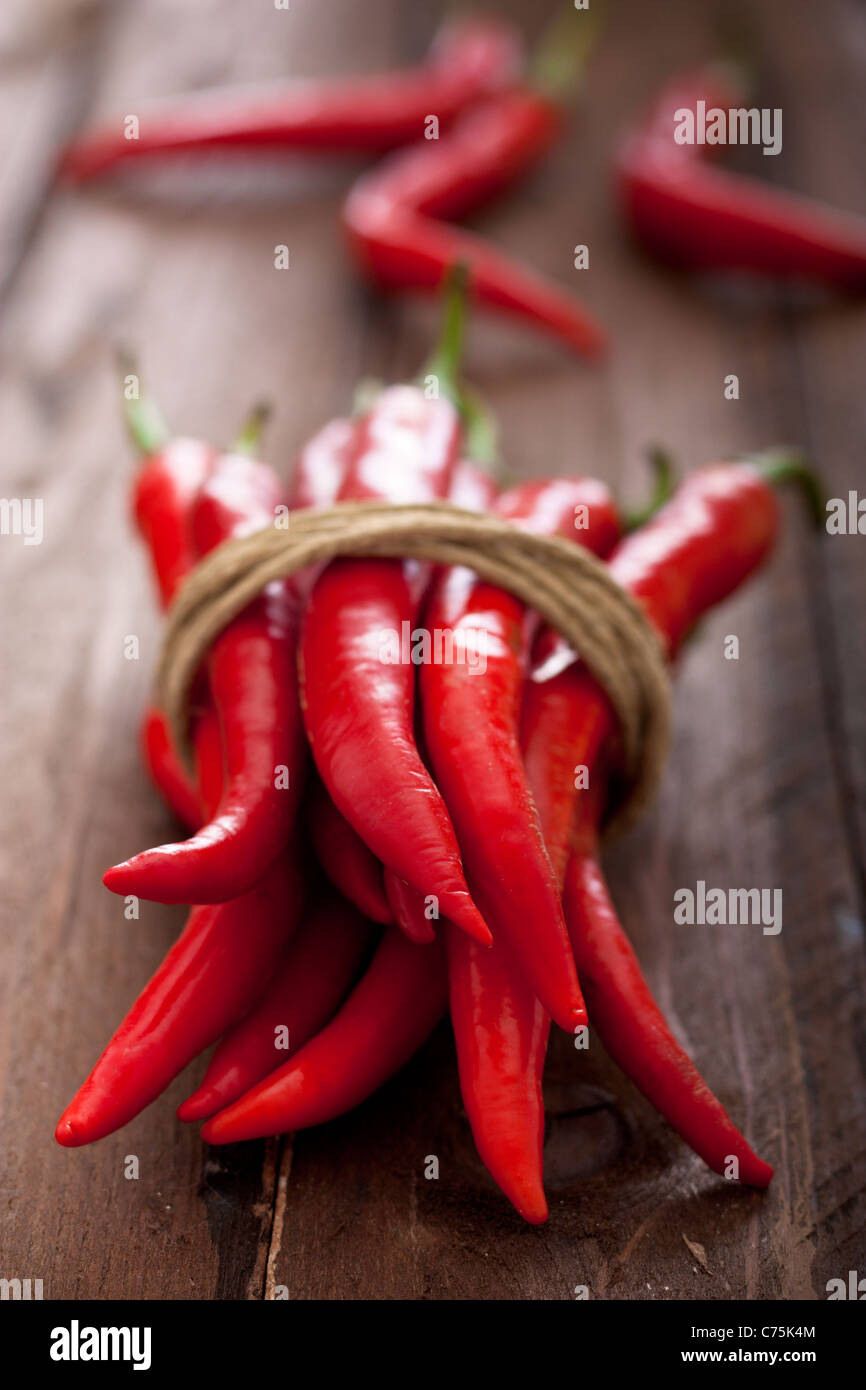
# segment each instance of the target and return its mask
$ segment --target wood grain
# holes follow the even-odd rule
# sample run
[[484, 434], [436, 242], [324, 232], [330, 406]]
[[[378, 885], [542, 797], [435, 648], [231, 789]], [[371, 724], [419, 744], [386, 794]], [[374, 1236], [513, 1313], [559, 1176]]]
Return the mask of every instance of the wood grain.
[[[506, 1205], [475, 1156], [461, 1104], [447, 1026], [395, 1081], [351, 1116], [295, 1138], [207, 1151], [173, 1111], [201, 1076], [201, 1060], [129, 1128], [87, 1150], [61, 1151], [51, 1137], [57, 1116], [181, 924], [182, 912], [144, 903], [137, 923], [99, 885], [104, 866], [172, 832], [138, 766], [135, 731], [154, 663], [158, 630], [143, 560], [125, 514], [131, 463], [121, 431], [111, 352], [120, 339], [139, 348], [145, 373], [178, 429], [228, 440], [252, 399], [276, 398], [271, 458], [283, 465], [311, 429], [345, 407], [357, 376], [413, 372], [434, 322], [430, 305], [376, 300], [359, 288], [341, 253], [336, 211], [352, 166], [268, 161], [257, 168], [188, 160], [74, 195], [50, 184], [58, 150], [73, 126], [177, 90], [291, 74], [378, 69], [422, 53], [438, 16], [405, 0], [298, 0], [287, 13], [206, 0], [180, 7], [149, 0], [136, 6], [69, 7], [62, 25], [11, 6], [0, 32], [0, 299], [0, 421], [4, 497], [43, 497], [47, 528], [42, 546], [0, 536], [2, 702], [0, 717], [2, 935], [0, 1041], [0, 1276], [43, 1278], [46, 1298], [307, 1299], [572, 1299], [577, 1284], [606, 1299], [823, 1298], [826, 1280], [866, 1266], [863, 933], [866, 886], [866, 572], [862, 537], [818, 537], [789, 498], [780, 550], [758, 581], [704, 623], [680, 665], [673, 755], [655, 809], [608, 857], [615, 897], [661, 1004], [710, 1083], [778, 1175], [767, 1196], [731, 1189], [707, 1173], [594, 1045], [588, 1057], [557, 1036], [546, 1073], [548, 1226], [528, 1229]], [[662, 440], [687, 466], [789, 438], [811, 449], [834, 496], [862, 486], [864, 309], [858, 302], [804, 301], [742, 283], [698, 283], [655, 267], [628, 242], [612, 199], [608, 166], [617, 135], [668, 73], [712, 54], [729, 22], [726, 4], [615, 5], [565, 142], [519, 193], [477, 219], [478, 228], [579, 292], [610, 329], [616, 350], [606, 370], [588, 370], [528, 331], [479, 316], [470, 333], [468, 371], [501, 415], [507, 461], [518, 476], [584, 468], [633, 493], [644, 484], [643, 448]], [[866, 213], [862, 166], [866, 19], [852, 0], [770, 0], [743, 9], [766, 102], [784, 107], [784, 152], [775, 162], [741, 151], [741, 167]], [[696, 883], [783, 888], [784, 929], [774, 938], [753, 927], [683, 928], [673, 924], [673, 892]], [[517, 0], [496, 7], [537, 33], [541, 16]], [[575, 243], [590, 245], [591, 270], [571, 270]], [[274, 245], [290, 245], [291, 271], [273, 270]], [[724, 400], [723, 377], [740, 375], [740, 400]], [[122, 639], [140, 637], [141, 660], [124, 661]], [[740, 637], [740, 661], [723, 659], [725, 635]], [[428, 1155], [439, 1157], [439, 1181], [423, 1177]], [[140, 1158], [139, 1180], [123, 1177], [129, 1154]]]

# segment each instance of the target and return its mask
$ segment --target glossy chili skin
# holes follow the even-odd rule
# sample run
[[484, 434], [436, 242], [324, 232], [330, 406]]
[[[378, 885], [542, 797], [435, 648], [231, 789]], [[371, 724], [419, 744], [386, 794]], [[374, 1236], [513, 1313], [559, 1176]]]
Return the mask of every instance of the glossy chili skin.
[[499, 944], [487, 951], [446, 924], [445, 935], [447, 950], [450, 1010], [456, 1045], [461, 1094], [478, 1154], [501, 1190], [524, 1219], [533, 1224], [543, 1223], [549, 1216], [542, 1183], [542, 1152], [544, 1116], [541, 1082], [550, 1024], [549, 1018], [507, 947]]
[[[557, 887], [524, 771], [519, 744], [520, 703], [534, 617], [516, 597], [462, 569], [446, 571], [434, 587], [425, 611], [424, 624], [431, 631], [454, 633], [456, 656], [463, 650], [467, 659], [422, 665], [419, 675], [426, 745], [434, 773], [455, 827], [472, 889], [496, 942], [507, 944], [526, 980], [559, 1024], [569, 1031], [585, 1017]], [[563, 534], [604, 556], [614, 545], [621, 531], [616, 508], [606, 487], [591, 479], [556, 479], [523, 484], [498, 498], [495, 510], [521, 528], [539, 534]]]
[[[506, 942], [498, 940], [491, 951], [484, 951], [446, 927], [450, 1008], [455, 1037], [462, 1097], [477, 1149], [492, 1177], [520, 1214], [533, 1225], [546, 1221], [548, 1213], [542, 1178], [542, 1150], [544, 1127], [542, 1080], [550, 1020], [526, 974], [522, 960], [517, 960]], [[536, 482], [514, 492], [500, 507], [516, 521], [523, 510], [541, 531], [554, 532], [569, 521], [573, 532], [575, 501], [586, 504], [588, 494], [584, 486], [577, 495]], [[611, 548], [620, 530], [615, 509], [599, 484], [593, 498], [599, 507], [598, 530], [601, 550]], [[521, 761], [517, 743], [518, 685], [508, 713], [504, 741], [495, 758]], [[509, 651], [515, 681], [523, 668], [533, 623], [524, 621], [520, 635]], [[531, 822], [545, 844], [547, 832], [544, 800], [537, 812], [533, 804]], [[516, 775], [525, 802], [532, 802], [538, 789], [530, 776]], [[561, 881], [554, 872], [552, 889], [557, 905]], [[550, 865], [545, 872], [545, 895], [550, 894]], [[510, 626], [520, 621], [519, 605], [515, 605]], [[516, 602], [508, 595], [508, 608]], [[487, 584], [477, 589], [491, 591]]]
[[[210, 903], [228, 901], [252, 888], [289, 839], [303, 785], [305, 754], [294, 661], [298, 618], [296, 594], [290, 583], [273, 584], [219, 635], [209, 653], [207, 668], [211, 695], [220, 717], [226, 760], [226, 781], [222, 800], [213, 819], [188, 840], [146, 851], [108, 871], [103, 880], [111, 890], [164, 902]], [[198, 554], [204, 554], [226, 539], [273, 524], [276, 509], [285, 501], [282, 485], [270, 468], [243, 455], [222, 455], [214, 463], [196, 498], [191, 524]]]
[[162, 608], [167, 608], [196, 559], [189, 521], [193, 501], [211, 471], [217, 452], [205, 442], [179, 436], [144, 457], [134, 483], [132, 502], [136, 525], [149, 550]]
[[714, 1172], [758, 1188], [767, 1188], [774, 1169], [756, 1155], [676, 1040], [651, 993], [634, 952], [620, 924], [598, 859], [597, 825], [600, 797], [585, 792], [579, 806], [573, 846], [566, 877], [564, 903], [572, 940], [590, 1012], [591, 1024], [611, 1057], [669, 1123]]
[[386, 924], [394, 919], [385, 893], [382, 865], [334, 804], [319, 777], [313, 777], [306, 804], [309, 832], [319, 863], [334, 886], [363, 913], [373, 921]]
[[[140, 475], [148, 480], [143, 496], [140, 482], [136, 492], [136, 514], [140, 529], [150, 547], [165, 607], [193, 566], [199, 553], [214, 547], [228, 533], [266, 524], [283, 493], [270, 468], [243, 457], [223, 458], [215, 487], [202, 495], [205, 480], [216, 468], [216, 454], [198, 446], [206, 465], [196, 471], [190, 466], [188, 440], [184, 445], [177, 455], [168, 450], [148, 461]], [[338, 418], [325, 425], [302, 447], [294, 463], [288, 501], [291, 508], [329, 505], [335, 498], [344, 476], [355, 427], [354, 421]], [[162, 712], [153, 709], [146, 712], [141, 731], [142, 750], [153, 781], [183, 822], [193, 829], [202, 825], [201, 815], [193, 815], [194, 793], [178, 756]], [[197, 682], [198, 709], [211, 705], [210, 696]], [[283, 608], [283, 600], [270, 600], [259, 612]], [[263, 649], [253, 633], [253, 650], [260, 655]], [[307, 581], [304, 575], [294, 587], [301, 590]], [[293, 609], [285, 607], [284, 613], [294, 621]], [[231, 664], [226, 660], [227, 680], [231, 678]], [[225, 689], [224, 699], [231, 699], [231, 689]], [[235, 730], [241, 742], [245, 730]], [[240, 671], [244, 680], [252, 673]], [[285, 604], [292, 602], [286, 590]]]
[[427, 945], [435, 939], [434, 921], [438, 919], [438, 903], [429, 901], [416, 889], [391, 871], [386, 869], [384, 876], [385, 892], [392, 918], [411, 941], [418, 945]]
[[[194, 907], [182, 934], [110, 1042], [97, 1066], [61, 1118], [56, 1133], [59, 1143], [74, 1146], [94, 1141], [124, 1124], [156, 1097], [188, 1062], [250, 1009], [282, 956], [302, 906], [302, 880], [293, 857], [280, 856], [250, 893], [224, 905]], [[223, 794], [224, 770], [219, 720], [212, 704], [204, 703], [195, 719], [196, 779], [202, 808], [194, 819], [191, 803], [187, 808], [192, 825], [211, 817]], [[328, 427], [303, 450], [297, 463], [292, 497], [315, 493], [322, 505], [329, 500], [323, 480], [335, 476], [332, 466], [322, 468], [322, 439]], [[162, 506], [166, 526], [177, 534], [188, 533], [187, 514], [194, 493], [178, 499], [176, 517]], [[162, 793], [170, 797], [176, 789], [165, 782], [166, 761], [162, 756], [149, 764]], [[174, 588], [184, 578], [193, 556], [188, 546], [182, 564], [171, 565]], [[226, 496], [216, 494], [207, 524], [219, 525]], [[332, 431], [325, 437], [338, 455], [338, 472], [340, 437]], [[271, 486], [266, 475], [258, 474], [266, 500]]]
[[[743, 1180], [765, 1186], [773, 1171], [757, 1159], [672, 1036], [652, 997], [617, 919], [597, 857], [596, 827], [606, 794], [608, 756], [616, 748], [615, 717], [606, 698], [557, 633], [544, 628], [534, 646], [532, 675], [525, 688], [521, 720], [521, 741], [525, 764], [557, 880], [565, 886], [564, 909], [592, 1027], [597, 1029], [611, 1055], [690, 1144], [715, 1168], [721, 1156], [737, 1155]], [[703, 469], [690, 476], [657, 516], [621, 543], [609, 562], [618, 579], [639, 599], [671, 657], [701, 614], [725, 598], [763, 562], [773, 545], [778, 529], [778, 504], [766, 482], [750, 464], [722, 464]], [[503, 1013], [514, 1020], [521, 1036], [534, 1037], [542, 1022], [513, 980]]]
[[334, 1019], [289, 1061], [204, 1125], [201, 1136], [211, 1144], [231, 1143], [325, 1123], [358, 1105], [406, 1063], [431, 1033], [446, 1009], [447, 989], [442, 945], [438, 942], [423, 951], [412, 944], [395, 925], [388, 928], [368, 968]]
[[861, 290], [866, 286], [866, 220], [714, 166], [705, 161], [720, 149], [719, 145], [675, 143], [675, 111], [696, 110], [698, 100], [726, 111], [743, 105], [742, 94], [723, 71], [708, 69], [684, 74], [663, 91], [642, 128], [628, 135], [619, 152], [616, 171], [620, 198], [630, 225], [643, 244], [661, 260], [695, 270], [745, 270], [777, 276], [815, 279], [844, 289]]
[[142, 760], [155, 786], [172, 812], [185, 827], [194, 831], [201, 823], [201, 800], [197, 789], [180, 759], [175, 748], [167, 718], [157, 706], [148, 706], [140, 726], [140, 741]]
[[[181, 1070], [250, 1008], [280, 957], [301, 913], [303, 881], [294, 859], [286, 853], [277, 859], [252, 891], [230, 903], [193, 907], [182, 933], [113, 1036], [97, 1064], [60, 1119], [56, 1131], [57, 1141], [68, 1148], [91, 1143], [123, 1126], [157, 1097]], [[195, 733], [199, 786], [220, 789], [222, 758], [215, 767], [204, 764], [219, 753], [219, 742], [201, 733], [210, 722], [206, 714]]]
[[[428, 908], [432, 912], [434, 905], [426, 902], [425, 897], [389, 869], [384, 871], [384, 887], [390, 914], [411, 940], [419, 944], [429, 944], [435, 937], [434, 920], [428, 914]], [[461, 459], [456, 468], [449, 493], [449, 501], [463, 510], [483, 512], [491, 508], [497, 494], [497, 484], [489, 469], [469, 459]]]
[[[197, 560], [190, 519], [195, 501], [218, 456], [209, 444], [181, 436], [145, 455], [133, 486], [133, 514], [137, 528], [148, 549], [162, 609], [167, 609]], [[148, 707], [143, 716], [138, 736], [143, 760], [153, 782], [177, 818], [191, 830], [201, 824], [200, 796], [176, 751], [164, 713], [155, 707]], [[195, 696], [201, 704], [208, 699], [199, 681]]]
[[364, 272], [385, 289], [436, 290], [449, 266], [460, 262], [468, 267], [471, 292], [479, 302], [526, 319], [585, 357], [597, 358], [607, 346], [602, 329], [570, 294], [517, 263], [482, 238], [439, 220], [463, 215], [511, 185], [547, 151], [562, 123], [557, 107], [528, 88], [517, 88], [493, 97], [466, 112], [438, 141], [422, 141], [362, 176], [347, 196], [342, 219], [351, 249]]
[[289, 493], [289, 506], [295, 509], [316, 508], [328, 506], [336, 499], [345, 476], [348, 458], [354, 437], [356, 422], [350, 419], [338, 417], [327, 423], [302, 448], [294, 463]]
[[73, 181], [84, 181], [138, 156], [210, 149], [282, 148], [296, 151], [381, 152], [421, 137], [430, 113], [446, 125], [466, 104], [513, 81], [521, 67], [522, 47], [514, 30], [505, 22], [491, 18], [469, 18], [448, 23], [439, 33], [425, 62], [415, 67], [372, 76], [352, 76], [276, 85], [271, 89], [227, 89], [178, 99], [143, 114], [138, 140], [125, 139], [121, 122], [83, 135], [68, 148], [61, 169], [62, 176]]
[[[249, 1013], [220, 1040], [201, 1085], [178, 1109], [178, 1117], [185, 1121], [203, 1120], [236, 1100], [268, 1074], [283, 1065], [326, 1025], [346, 996], [375, 938], [375, 928], [350, 905], [330, 892], [309, 913], [292, 938], [270, 984]], [[288, 1048], [282, 1045], [286, 1029]]]
[[[332, 563], [317, 580], [305, 612], [299, 654], [300, 682], [306, 730], [317, 768], [337, 808], [386, 867], [419, 888], [434, 880], [445, 910], [457, 924], [485, 939], [488, 934], [466, 887], [457, 844], [445, 806], [418, 752], [413, 731], [415, 666], [395, 659], [387, 637], [412, 628], [417, 612], [416, 584], [401, 561], [349, 558]], [[384, 390], [360, 425], [339, 500], [383, 499], [392, 502], [435, 500], [448, 495], [461, 438], [458, 414], [446, 398], [428, 399], [418, 387], [402, 386]]]
[[[779, 524], [778, 500], [758, 468], [745, 462], [707, 465], [688, 476], [674, 496], [649, 522], [623, 540], [609, 559], [609, 569], [618, 582], [636, 598], [659, 637], [669, 658], [674, 658], [684, 638], [704, 613], [727, 597], [762, 564], [774, 546]], [[559, 634], [545, 628], [537, 638], [521, 716], [524, 759], [529, 771], [537, 759], [541, 769], [549, 766], [554, 751], [558, 754], [556, 769], [537, 776], [560, 811], [549, 820], [548, 847], [559, 870], [565, 860], [571, 818], [581, 792], [575, 785], [576, 768], [586, 765], [610, 738], [616, 740], [616, 717], [605, 694]]]

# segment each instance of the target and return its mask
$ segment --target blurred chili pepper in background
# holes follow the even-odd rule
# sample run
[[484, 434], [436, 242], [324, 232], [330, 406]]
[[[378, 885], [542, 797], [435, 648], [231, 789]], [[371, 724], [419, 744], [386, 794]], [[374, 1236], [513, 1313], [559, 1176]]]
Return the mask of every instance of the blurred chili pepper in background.
[[706, 160], [721, 150], [721, 145], [704, 143], [676, 143], [675, 128], [684, 111], [698, 114], [698, 103], [727, 112], [738, 107], [744, 94], [732, 68], [717, 67], [686, 73], [665, 87], [642, 125], [624, 138], [617, 155], [616, 172], [621, 202], [633, 231], [646, 248], [664, 261], [693, 270], [746, 270], [778, 276], [816, 279], [848, 290], [866, 288], [866, 220], [831, 208], [821, 203], [709, 165]]
[[372, 76], [347, 76], [261, 87], [230, 88], [184, 96], [142, 112], [137, 138], [127, 138], [121, 120], [78, 137], [65, 152], [60, 172], [67, 181], [82, 182], [138, 157], [207, 149], [248, 151], [257, 148], [320, 152], [383, 152], [420, 137], [430, 112], [445, 126], [469, 101], [509, 84], [521, 70], [522, 46], [518, 34], [508, 22], [491, 17], [468, 18], [449, 21], [437, 35], [426, 60], [415, 67]]
[[483, 304], [518, 315], [551, 333], [577, 353], [592, 359], [601, 355], [607, 343], [602, 329], [568, 291], [544, 279], [476, 235], [449, 226], [440, 219], [460, 218], [511, 186], [546, 153], [563, 128], [562, 86], [574, 86], [598, 34], [597, 9], [578, 14], [572, 7], [558, 15], [536, 58], [535, 70], [519, 84], [473, 105], [437, 140], [423, 140], [389, 158], [359, 179], [345, 201], [343, 219], [350, 245], [362, 269], [382, 288], [436, 290], [449, 266], [459, 261], [469, 268], [471, 293]]

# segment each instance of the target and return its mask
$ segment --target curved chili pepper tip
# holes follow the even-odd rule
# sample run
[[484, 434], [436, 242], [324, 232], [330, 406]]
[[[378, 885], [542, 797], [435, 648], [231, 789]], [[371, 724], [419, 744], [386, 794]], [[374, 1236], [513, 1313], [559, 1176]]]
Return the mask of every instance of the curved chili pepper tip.
[[181, 1102], [176, 1111], [177, 1118], [183, 1122], [195, 1122], [207, 1118], [230, 1103], [218, 1086], [214, 1086], [206, 1088], [201, 1088]]
[[65, 1147], [77, 1147], [82, 1145], [86, 1141], [79, 1137], [71, 1121], [62, 1117], [55, 1128], [55, 1138], [58, 1143]]
[[488, 948], [493, 946], [494, 939], [480, 912], [471, 899], [463, 903], [455, 899], [454, 895], [448, 894], [447, 917], [482, 946]]
[[774, 1175], [774, 1170], [772, 1166], [753, 1154], [750, 1160], [741, 1159], [741, 1168], [745, 1168], [745, 1172], [741, 1171], [741, 1181], [749, 1186], [762, 1190], [768, 1187]]

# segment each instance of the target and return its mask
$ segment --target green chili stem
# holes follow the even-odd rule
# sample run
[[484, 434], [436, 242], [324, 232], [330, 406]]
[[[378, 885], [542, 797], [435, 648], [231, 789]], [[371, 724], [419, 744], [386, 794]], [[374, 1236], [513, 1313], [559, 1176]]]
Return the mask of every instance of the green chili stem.
[[124, 392], [123, 407], [127, 429], [134, 444], [141, 455], [146, 456], [158, 453], [168, 443], [169, 433], [163, 415], [153, 398], [140, 392], [140, 380], [137, 363], [130, 353], [119, 349], [116, 360], [122, 377], [135, 376], [139, 384], [139, 396], [129, 399]]
[[791, 482], [799, 487], [807, 504], [811, 516], [816, 527], [822, 527], [826, 519], [826, 501], [824, 489], [819, 475], [810, 463], [804, 452], [795, 447], [781, 446], [768, 450], [742, 456], [744, 461], [753, 466], [770, 485], [776, 486]]
[[435, 375], [438, 379], [440, 391], [457, 406], [461, 402], [458, 381], [464, 334], [468, 280], [468, 268], [460, 262], [449, 270], [443, 283], [444, 308], [439, 340], [421, 375], [426, 376]]
[[627, 533], [639, 528], [651, 519], [670, 498], [673, 492], [676, 471], [670, 455], [662, 447], [652, 446], [647, 450], [647, 457], [654, 476], [653, 490], [647, 503], [641, 508], [623, 513], [624, 528]]
[[272, 408], [269, 402], [260, 402], [253, 406], [232, 446], [232, 452], [252, 457], [259, 451], [263, 429], [271, 416]]
[[591, 55], [603, 31], [606, 18], [604, 0], [591, 0], [588, 9], [577, 11], [572, 0], [564, 0], [545, 27], [530, 59], [527, 72], [528, 82], [533, 89], [554, 102], [561, 102], [579, 89]]

